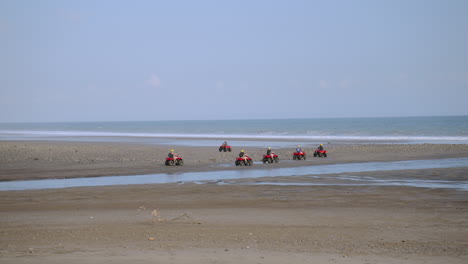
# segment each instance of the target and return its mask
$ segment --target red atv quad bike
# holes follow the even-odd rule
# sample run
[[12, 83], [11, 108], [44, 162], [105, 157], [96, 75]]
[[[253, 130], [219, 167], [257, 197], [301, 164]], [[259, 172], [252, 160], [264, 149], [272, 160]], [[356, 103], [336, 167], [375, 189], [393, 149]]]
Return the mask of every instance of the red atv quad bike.
[[240, 158], [242, 157], [237, 157], [235, 163], [236, 166], [252, 166], [253, 164], [253, 162], [251, 158], [247, 156], [243, 156], [245, 157]]
[[274, 163], [272, 162], [278, 163], [279, 159], [278, 155], [277, 155], [273, 153], [270, 155], [263, 155], [263, 157], [262, 162], [265, 163]]
[[231, 146], [225, 145], [221, 145], [219, 148], [219, 152], [223, 152], [221, 151], [227, 152], [231, 152]]
[[182, 158], [177, 156], [173, 158], [166, 157], [165, 165], [167, 166], [171, 166], [175, 165], [178, 166], [183, 165], [184, 162]]
[[327, 151], [325, 150], [317, 150], [319, 149], [315, 150], [314, 155], [314, 157], [327, 157]]
[[306, 152], [294, 152], [293, 155], [293, 160], [302, 160], [300, 159], [306, 160]]

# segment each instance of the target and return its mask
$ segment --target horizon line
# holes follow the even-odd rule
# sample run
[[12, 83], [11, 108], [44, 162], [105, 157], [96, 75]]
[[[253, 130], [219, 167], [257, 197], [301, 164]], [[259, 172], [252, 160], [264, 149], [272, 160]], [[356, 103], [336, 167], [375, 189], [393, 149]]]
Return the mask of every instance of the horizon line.
[[0, 121], [0, 124], [9, 124], [42, 123], [96, 123], [103, 122], [101, 123], [124, 122], [176, 122], [199, 121], [244, 121], [267, 120], [294, 120], [317, 119], [355, 119], [378, 118], [418, 118], [441, 117], [468, 117], [468, 113], [463, 115], [402, 115], [390, 116], [392, 115], [384, 116], [366, 116], [344, 117], [346, 116], [338, 117], [294, 117], [272, 118], [247, 118], [239, 119], [235, 118], [219, 119], [176, 119], [168, 120], [170, 119], [148, 120], [107, 120], [69, 121], [20, 121], [6, 122]]

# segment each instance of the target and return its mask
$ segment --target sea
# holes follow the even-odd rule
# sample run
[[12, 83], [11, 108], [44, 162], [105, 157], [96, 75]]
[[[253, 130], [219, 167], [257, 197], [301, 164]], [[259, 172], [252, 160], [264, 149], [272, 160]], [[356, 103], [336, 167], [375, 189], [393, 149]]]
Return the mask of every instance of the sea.
[[110, 122], [61, 122], [39, 123], [0, 123], [0, 140], [45, 140], [80, 141], [133, 142], [137, 143], [200, 146], [209, 146], [218, 145], [225, 141], [231, 144], [247, 146], [259, 146], [286, 147], [299, 144], [306, 146], [320, 144], [422, 144], [426, 143], [443, 144], [468, 144], [468, 116], [427, 116], [425, 117], [389, 117], [367, 118], [320, 118], [298, 119], [267, 119], [245, 120], [200, 120], [178, 121], [132, 121]]

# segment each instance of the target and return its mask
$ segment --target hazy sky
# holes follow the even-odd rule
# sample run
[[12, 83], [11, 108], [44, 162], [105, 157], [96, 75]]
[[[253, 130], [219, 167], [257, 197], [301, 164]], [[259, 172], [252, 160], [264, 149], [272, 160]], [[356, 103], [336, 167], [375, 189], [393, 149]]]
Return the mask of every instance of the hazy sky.
[[415, 1], [411, 0], [275, 1], [95, 1], [0, 0], [0, 122], [85, 121], [278, 118], [444, 115], [468, 115], [468, 0]]

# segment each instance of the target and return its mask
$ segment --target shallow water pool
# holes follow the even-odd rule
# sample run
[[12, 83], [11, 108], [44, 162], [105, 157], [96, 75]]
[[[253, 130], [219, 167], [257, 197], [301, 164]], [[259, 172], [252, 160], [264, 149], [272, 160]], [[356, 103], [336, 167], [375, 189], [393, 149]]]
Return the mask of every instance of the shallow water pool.
[[[217, 181], [232, 179], [256, 178], [265, 177], [317, 175], [343, 173], [348, 173], [378, 171], [442, 168], [463, 167], [468, 167], [468, 158], [453, 158], [451, 159], [421, 160], [386, 162], [374, 162], [308, 166], [285, 168], [257, 169], [255, 167], [243, 168], [238, 170], [182, 173], [170, 174], [133, 175], [129, 176], [114, 176], [87, 178], [59, 179], [16, 181], [0, 182], [0, 191], [19, 190], [27, 190], [61, 188], [99, 186], [120, 185], [145, 184], [181, 183], [188, 182]], [[370, 185], [375, 185], [376, 181], [366, 181]], [[462, 190], [465, 182], [458, 182]], [[392, 181], [388, 181], [385, 185], [391, 185]], [[343, 182], [336, 182], [335, 185], [344, 184]], [[353, 184], [353, 182], [348, 180], [345, 183]], [[424, 187], [421, 182], [419, 187]], [[361, 181], [360, 185], [366, 182]], [[455, 186], [458, 181], [454, 181]], [[385, 184], [380, 181], [380, 185]], [[334, 183], [326, 183], [330, 185]]]

